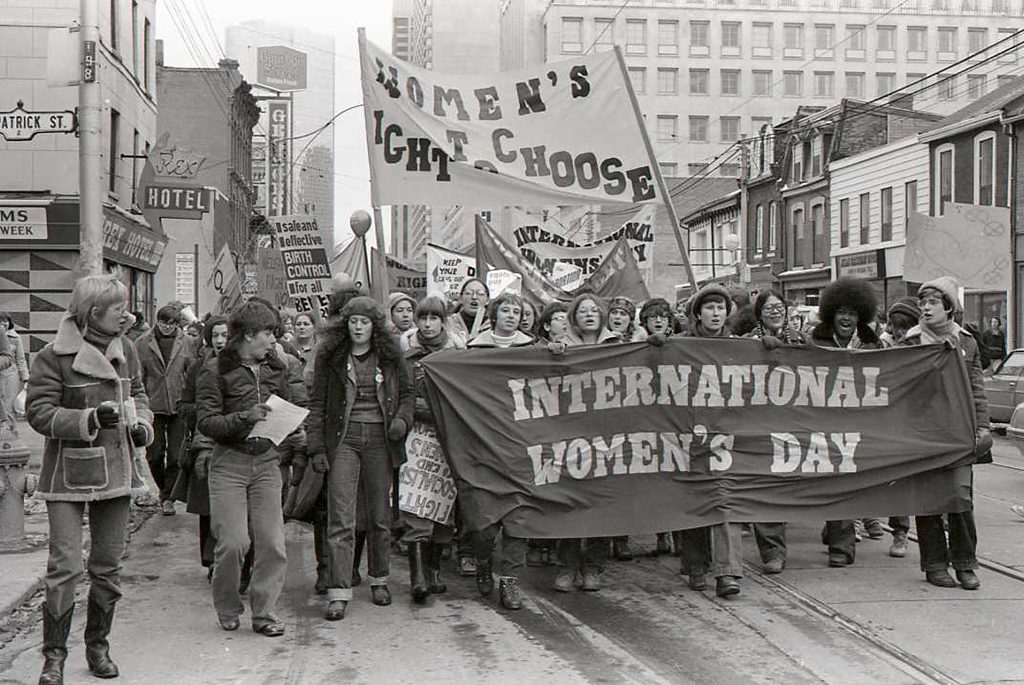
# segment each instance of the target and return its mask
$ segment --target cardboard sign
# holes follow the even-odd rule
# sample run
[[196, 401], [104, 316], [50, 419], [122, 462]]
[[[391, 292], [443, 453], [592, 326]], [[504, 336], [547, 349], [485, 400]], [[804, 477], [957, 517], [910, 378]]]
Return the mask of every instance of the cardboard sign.
[[447, 525], [452, 525], [456, 493], [456, 487], [449, 466], [434, 428], [417, 422], [406, 438], [407, 461], [400, 467], [399, 504], [400, 510]]

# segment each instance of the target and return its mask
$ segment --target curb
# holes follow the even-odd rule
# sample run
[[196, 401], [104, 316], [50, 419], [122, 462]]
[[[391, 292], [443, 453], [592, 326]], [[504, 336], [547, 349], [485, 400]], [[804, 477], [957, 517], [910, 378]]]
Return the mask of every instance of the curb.
[[41, 561], [44, 571], [37, 573], [29, 583], [27, 588], [16, 596], [17, 597], [4, 605], [0, 605], [0, 621], [7, 619], [17, 610], [21, 607], [44, 586], [46, 555], [42, 555]]

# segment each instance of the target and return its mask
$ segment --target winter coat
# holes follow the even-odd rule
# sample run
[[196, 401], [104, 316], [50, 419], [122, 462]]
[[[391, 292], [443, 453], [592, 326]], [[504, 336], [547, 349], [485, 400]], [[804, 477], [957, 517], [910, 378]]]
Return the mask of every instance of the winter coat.
[[8, 330], [6, 334], [7, 336], [7, 347], [9, 351], [13, 356], [15, 363], [3, 370], [4, 376], [10, 376], [17, 379], [21, 383], [27, 382], [29, 375], [29, 371], [27, 359], [22, 339], [20, 335], [14, 330]]
[[[331, 460], [347, 432], [352, 407], [347, 399], [355, 395], [357, 382], [349, 348], [322, 344], [317, 349], [312, 390], [309, 403], [310, 413], [306, 422], [307, 454], [311, 456], [322, 454]], [[380, 366], [375, 353], [372, 358], [376, 368], [376, 395], [385, 420], [384, 427], [386, 433], [396, 418], [404, 421], [407, 429], [412, 426], [414, 409], [414, 390], [405, 365], [400, 359], [397, 363]], [[395, 442], [385, 437], [388, 454], [395, 469], [405, 461], [404, 440]]]
[[[415, 422], [435, 425], [435, 420], [427, 399], [425, 373], [421, 366], [420, 360], [432, 353], [422, 346], [417, 335], [412, 335], [407, 338], [406, 342], [409, 346], [404, 355], [408, 374], [413, 384], [415, 394], [414, 411]], [[459, 337], [448, 335], [444, 345], [441, 349], [465, 349], [465, 342]]]
[[810, 340], [811, 344], [820, 347], [837, 349], [859, 349], [870, 350], [883, 348], [882, 342], [869, 326], [858, 326], [856, 333], [848, 346], [843, 348], [836, 342], [834, 329], [830, 323], [822, 322], [815, 326], [811, 333]]
[[254, 371], [244, 365], [236, 349], [229, 344], [216, 358], [207, 362], [198, 373], [196, 397], [197, 429], [219, 445], [257, 456], [269, 451], [276, 457], [276, 451], [269, 450], [269, 440], [248, 441], [247, 437], [255, 423], [246, 414], [253, 405], [264, 403], [274, 394], [287, 401], [292, 401], [291, 386], [287, 368], [274, 350], [270, 350]]
[[175, 338], [169, 360], [164, 359], [156, 339], [157, 331], [154, 329], [139, 337], [135, 342], [142, 366], [143, 378], [147, 392], [150, 396], [151, 408], [154, 414], [173, 415], [184, 386], [187, 369], [196, 356], [196, 342], [179, 330]]
[[[493, 330], [485, 330], [467, 343], [467, 348], [495, 348], [500, 346], [494, 343]], [[517, 330], [510, 347], [520, 347], [531, 346], [536, 343], [535, 339], [528, 335], [522, 332]]]
[[[596, 344], [610, 344], [622, 342], [622, 335], [607, 328], [603, 328], [600, 333]], [[572, 347], [585, 344], [577, 334], [571, 328], [566, 337], [565, 342], [567, 346]]]
[[479, 320], [479, 325], [470, 330], [467, 326], [463, 317], [460, 311], [456, 311], [448, 317], [445, 328], [449, 334], [457, 336], [468, 342], [474, 339], [482, 333], [490, 329], [491, 325], [485, 312], [482, 313]]
[[[957, 346], [961, 353], [967, 369], [975, 411], [977, 427], [982, 428], [990, 428], [990, 422], [987, 399], [984, 389], [983, 371], [981, 363], [981, 356], [976, 340], [968, 331], [961, 328], [958, 337], [959, 342]], [[900, 344], [905, 346], [922, 345], [921, 327], [917, 325], [909, 329]]]
[[37, 354], [31, 367], [26, 400], [26, 414], [33, 429], [45, 437], [45, 441], [37, 492], [40, 499], [55, 501], [95, 501], [127, 496], [145, 489], [135, 460], [136, 454], [122, 410], [117, 427], [106, 429], [90, 429], [90, 419], [99, 403], [112, 400], [122, 407], [130, 400], [134, 401], [138, 423], [146, 428], [146, 445], [153, 440], [152, 415], [144, 386], [137, 351], [121, 338], [115, 338], [109, 351], [112, 360], [92, 344], [87, 342], [73, 319], [66, 314], [59, 325], [55, 340]]
[[169, 499], [187, 502], [186, 512], [195, 514], [210, 515], [208, 480], [196, 476], [195, 465], [197, 456], [204, 451], [212, 451], [214, 442], [196, 430], [196, 389], [199, 373], [204, 365], [214, 358], [213, 350], [204, 346], [199, 352], [199, 356], [189, 365], [181, 397], [176, 406], [177, 413], [184, 425], [187, 437], [188, 447], [180, 452], [178, 474]]

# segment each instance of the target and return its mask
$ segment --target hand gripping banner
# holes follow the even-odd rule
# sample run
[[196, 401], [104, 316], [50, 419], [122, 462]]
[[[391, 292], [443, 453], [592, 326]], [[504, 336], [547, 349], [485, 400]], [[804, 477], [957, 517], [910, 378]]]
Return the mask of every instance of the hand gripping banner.
[[642, 343], [574, 348], [559, 358], [543, 347], [496, 350], [443, 351], [424, 358], [429, 395], [444, 447], [457, 477], [460, 501], [474, 527], [502, 522], [511, 535], [535, 538], [584, 537], [648, 533], [730, 521], [819, 521], [867, 516], [931, 514], [966, 510], [970, 505], [970, 466], [973, 460], [975, 425], [966, 370], [958, 352], [940, 345], [857, 352], [788, 346], [767, 352], [757, 340], [682, 338], [657, 347]]

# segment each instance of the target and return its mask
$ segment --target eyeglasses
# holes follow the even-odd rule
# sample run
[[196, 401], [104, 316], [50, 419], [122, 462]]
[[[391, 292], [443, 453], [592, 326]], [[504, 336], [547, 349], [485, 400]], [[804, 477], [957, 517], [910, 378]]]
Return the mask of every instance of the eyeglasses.
[[780, 313], [785, 311], [785, 305], [781, 304], [772, 304], [770, 305], [766, 305], [762, 307], [762, 312], [769, 312]]

